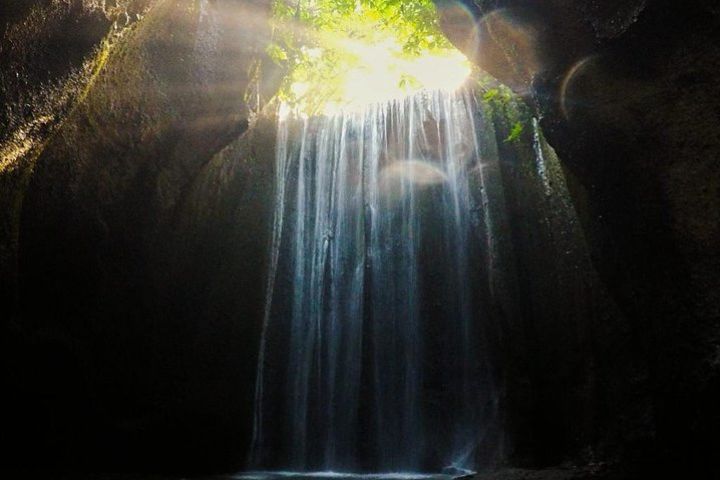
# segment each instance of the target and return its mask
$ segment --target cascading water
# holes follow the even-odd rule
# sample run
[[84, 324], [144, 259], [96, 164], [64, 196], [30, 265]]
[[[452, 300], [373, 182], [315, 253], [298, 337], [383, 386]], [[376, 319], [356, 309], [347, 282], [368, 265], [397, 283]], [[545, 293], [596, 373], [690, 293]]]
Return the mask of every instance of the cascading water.
[[384, 104], [371, 105], [358, 112], [306, 118], [282, 114], [278, 130], [276, 177], [276, 205], [266, 317], [259, 361], [252, 460], [256, 468], [307, 471], [437, 472], [447, 466], [470, 469], [479, 428], [481, 403], [487, 399], [479, 324], [486, 309], [477, 293], [482, 280], [473, 265], [483, 265], [491, 273], [493, 250], [486, 164], [481, 161], [478, 133], [482, 121], [473, 93], [462, 90], [454, 93], [435, 91]]

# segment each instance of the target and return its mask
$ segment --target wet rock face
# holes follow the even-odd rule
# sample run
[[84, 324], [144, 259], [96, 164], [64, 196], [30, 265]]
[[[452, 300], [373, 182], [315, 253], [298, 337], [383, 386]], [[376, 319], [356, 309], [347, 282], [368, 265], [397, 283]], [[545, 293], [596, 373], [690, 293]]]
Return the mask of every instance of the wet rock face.
[[[15, 189], [19, 213], [15, 260], [1, 265], [18, 276], [17, 293], [3, 302], [2, 309], [13, 313], [3, 319], [3, 357], [8, 387], [15, 393], [6, 428], [15, 441], [11, 456], [19, 467], [53, 466], [127, 470], [170, 469], [233, 469], [243, 462], [252, 420], [252, 397], [264, 291], [265, 254], [270, 230], [274, 129], [273, 117], [260, 113], [264, 103], [258, 68], [268, 33], [268, 2], [160, 0], [110, 46], [101, 69], [72, 102], [67, 114], [25, 168], [22, 182], [0, 170], [0, 180]], [[108, 26], [106, 13], [129, 2], [83, 2], [106, 6], [97, 16]]]
[[622, 1], [557, 0], [546, 2], [477, 0], [473, 2], [437, 2], [447, 36], [489, 72], [524, 95], [542, 117], [544, 133], [561, 158], [597, 270], [628, 320], [624, 329], [599, 329], [594, 348], [588, 353], [596, 370], [606, 371], [598, 388], [604, 399], [591, 422], [594, 440], [587, 447], [634, 464], [658, 461], [662, 468], [692, 464], [717, 470], [709, 461], [718, 444], [714, 434], [720, 423], [714, 406], [720, 397], [719, 329], [720, 255], [720, 163], [720, 137], [718, 126], [720, 83], [716, 80], [720, 65], [720, 18], [714, 2]]

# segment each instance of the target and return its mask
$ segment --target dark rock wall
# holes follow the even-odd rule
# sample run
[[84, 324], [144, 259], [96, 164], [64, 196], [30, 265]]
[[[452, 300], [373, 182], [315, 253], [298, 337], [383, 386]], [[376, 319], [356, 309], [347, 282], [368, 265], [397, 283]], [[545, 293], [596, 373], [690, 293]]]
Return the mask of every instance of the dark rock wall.
[[522, 94], [542, 118], [543, 130], [560, 157], [594, 262], [604, 283], [627, 319], [624, 325], [597, 325], [593, 348], [586, 352], [599, 376], [594, 392], [596, 409], [582, 416], [566, 411], [556, 424], [591, 422], [596, 430], [587, 446], [597, 455], [660, 469], [696, 468], [717, 472], [718, 465], [711, 460], [718, 447], [717, 432], [720, 422], [715, 406], [720, 395], [720, 323], [718, 305], [720, 286], [720, 179], [718, 119], [719, 115], [720, 18], [713, 2], [555, 0], [546, 2], [502, 0], [465, 2], [437, 1], [447, 36], [490, 73]]
[[19, 293], [2, 307], [13, 315], [3, 318], [4, 381], [14, 396], [2, 422], [13, 440], [13, 465], [26, 467], [51, 466], [114, 469], [232, 469], [240, 466], [250, 437], [255, 363], [264, 294], [264, 266], [271, 213], [274, 121], [260, 112], [259, 64], [268, 33], [267, 2], [164, 0], [154, 5], [109, 51], [106, 63], [32, 161], [27, 183], [12, 183], [22, 206], [17, 238]]
[[[594, 450], [608, 414], [604, 404], [608, 397], [620, 404], [628, 393], [617, 387], [610, 393], [600, 390], [602, 383], [616, 374], [598, 360], [603, 343], [597, 339], [623, 331], [626, 321], [591, 263], [587, 244], [557, 155], [534, 126], [533, 111], [521, 100], [504, 89], [485, 86], [486, 119], [482, 134], [483, 156], [499, 158], [497, 171], [484, 169], [490, 175], [488, 189], [494, 189], [498, 204], [490, 209], [496, 225], [495, 243], [498, 249], [493, 290], [495, 312], [485, 325], [498, 396], [497, 410], [501, 427], [499, 436], [486, 438], [481, 443], [479, 463], [484, 468], [508, 464], [533, 468], [564, 463], [597, 463], [602, 455]], [[519, 136], [510, 137], [517, 125], [523, 126]]]
[[29, 0], [5, 2], [0, 6], [0, 102], [3, 106], [0, 112], [0, 203], [4, 206], [0, 211], [0, 275], [4, 281], [0, 294], [0, 302], [7, 307], [8, 314], [13, 316], [17, 297], [17, 244], [19, 233], [19, 216], [24, 192], [36, 158], [47, 141], [88, 89], [106, 61], [112, 46], [129, 33], [150, 4], [151, 0], [127, 0], [115, 2], [97, 2], [85, 0]]

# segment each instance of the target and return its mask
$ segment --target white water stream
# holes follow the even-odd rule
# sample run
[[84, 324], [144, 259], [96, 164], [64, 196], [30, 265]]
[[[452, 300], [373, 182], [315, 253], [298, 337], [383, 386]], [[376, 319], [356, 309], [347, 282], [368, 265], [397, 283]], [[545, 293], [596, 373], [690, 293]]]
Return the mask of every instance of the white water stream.
[[305, 471], [438, 472], [444, 467], [471, 468], [478, 427], [479, 403], [483, 398], [478, 325], [484, 313], [475, 292], [478, 280], [470, 267], [481, 262], [492, 273], [493, 237], [485, 164], [480, 157], [477, 105], [472, 93], [463, 90], [453, 93], [434, 91], [384, 104], [371, 105], [359, 112], [309, 118], [281, 115], [277, 139], [276, 204], [267, 308], [258, 369], [253, 459], [256, 468]]

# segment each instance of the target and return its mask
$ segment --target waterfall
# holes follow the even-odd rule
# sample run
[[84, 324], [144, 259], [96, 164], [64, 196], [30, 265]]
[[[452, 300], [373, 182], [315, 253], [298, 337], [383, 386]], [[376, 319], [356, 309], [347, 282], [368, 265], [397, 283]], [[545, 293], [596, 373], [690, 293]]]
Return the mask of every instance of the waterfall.
[[359, 111], [305, 118], [284, 111], [279, 120], [276, 161], [276, 204], [266, 314], [258, 368], [252, 462], [257, 468], [357, 472], [438, 472], [446, 466], [471, 469], [483, 397], [480, 324], [483, 312], [478, 264], [492, 272], [492, 226], [487, 185], [488, 160], [481, 161], [478, 133], [482, 120], [472, 91], [454, 92], [428, 91], [388, 103], [370, 105]]

